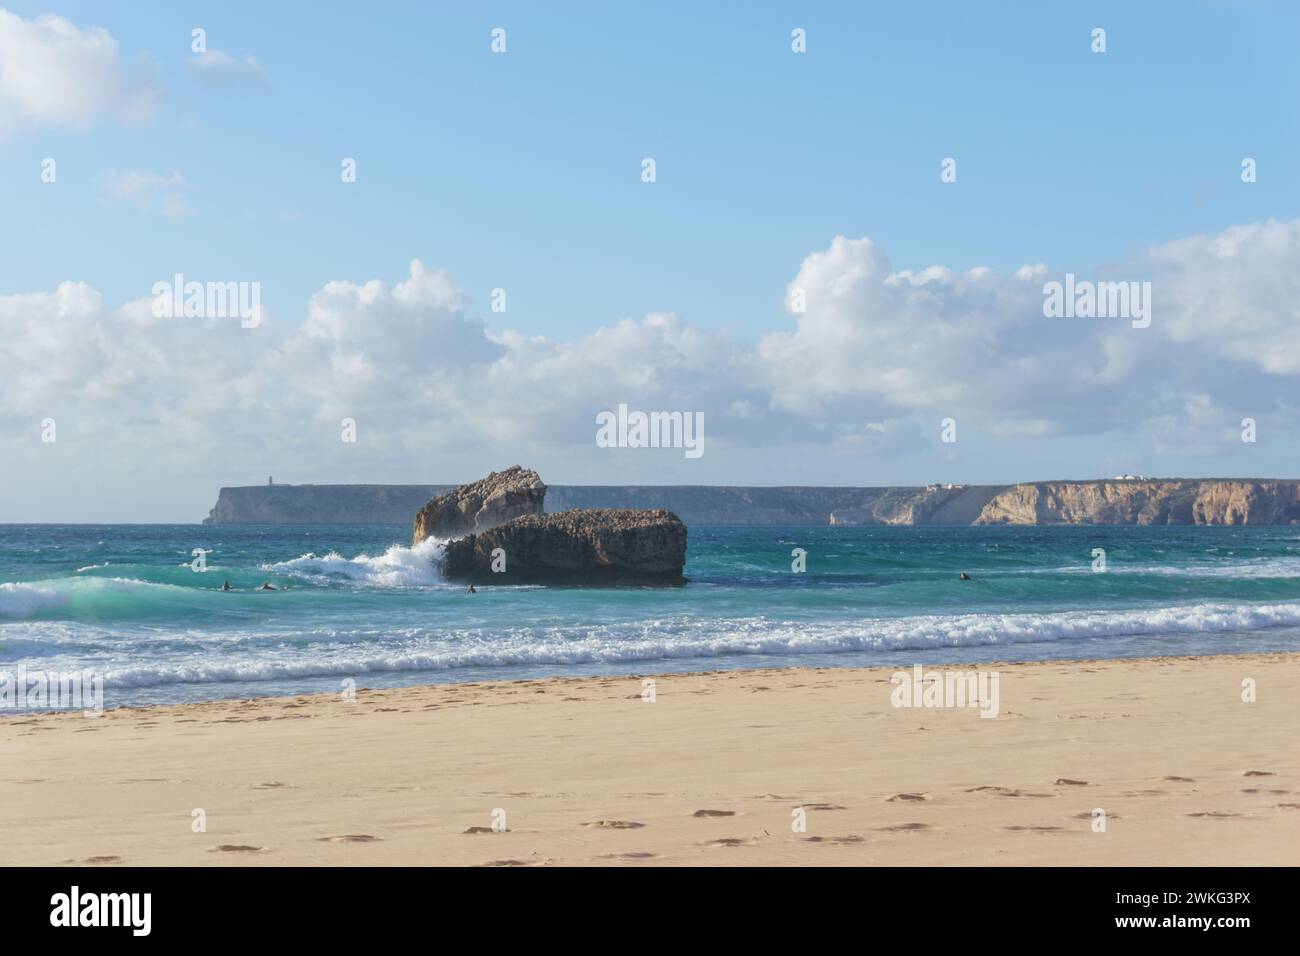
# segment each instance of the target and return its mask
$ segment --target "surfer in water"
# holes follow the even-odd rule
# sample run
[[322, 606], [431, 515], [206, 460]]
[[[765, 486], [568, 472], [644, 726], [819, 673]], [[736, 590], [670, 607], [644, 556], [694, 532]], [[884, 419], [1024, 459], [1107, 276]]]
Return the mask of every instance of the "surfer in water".
[[223, 591], [232, 591], [233, 589], [229, 581], [225, 581], [221, 589]]
[[266, 591], [274, 591], [279, 590], [268, 582], [265, 582], [260, 586], [259, 590]]
[[475, 588], [473, 584], [471, 584], [468, 589], [468, 593], [472, 594], [477, 593]]

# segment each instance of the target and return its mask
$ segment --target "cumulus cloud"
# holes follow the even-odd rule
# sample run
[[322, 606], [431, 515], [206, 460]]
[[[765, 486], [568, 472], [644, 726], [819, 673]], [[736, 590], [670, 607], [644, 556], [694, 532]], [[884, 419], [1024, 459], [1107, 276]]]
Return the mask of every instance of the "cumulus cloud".
[[1005, 434], [1042, 434], [1081, 426], [1078, 405], [1087, 402], [1108, 379], [1113, 382], [1123, 354], [1121, 346], [1106, 347], [1104, 334], [1117, 326], [1048, 320], [1043, 317], [1043, 284], [1050, 274], [1040, 267], [1026, 267], [1007, 277], [982, 268], [959, 273], [944, 267], [895, 271], [881, 249], [870, 240], [836, 237], [827, 250], [809, 255], [787, 289], [787, 308], [795, 317], [795, 329], [766, 336], [758, 345], [775, 405], [805, 416], [860, 419], [915, 411], [980, 420], [988, 430]]
[[122, 63], [116, 40], [102, 27], [80, 28], [61, 16], [44, 15], [28, 20], [0, 8], [0, 138], [29, 129], [52, 127], [87, 128], [103, 118], [135, 123], [153, 114], [158, 94], [152, 72], [143, 67], [131, 68]]
[[1233, 226], [1217, 236], [1198, 236], [1162, 245], [1149, 251], [1155, 314], [1165, 335], [1175, 342], [1198, 346], [1229, 361], [1244, 364], [1273, 375], [1293, 375], [1300, 372], [1300, 253], [1300, 220]]
[[331, 281], [312, 295], [303, 318], [242, 329], [237, 319], [156, 318], [145, 299], [113, 309], [85, 283], [66, 282], [52, 292], [0, 297], [0, 324], [8, 336], [0, 357], [0, 425], [27, 426], [58, 409], [162, 466], [157, 448], [174, 447], [179, 460], [201, 448], [234, 475], [259, 473], [269, 453], [304, 463], [314, 480], [341, 480], [330, 468], [347, 453], [338, 439], [341, 418], [355, 418], [365, 446], [365, 468], [349, 480], [448, 480], [521, 459], [541, 467], [579, 466], [592, 482], [648, 478], [642, 457], [634, 467], [594, 447], [595, 415], [623, 403], [645, 410], [699, 411], [705, 413], [708, 480], [761, 484], [800, 453], [874, 463], [938, 448], [939, 420], [949, 416], [1005, 452], [1010, 466], [1036, 442], [1110, 433], [1166, 454], [1210, 454], [1234, 441], [1240, 417], [1294, 408], [1297, 382], [1300, 222], [1269, 222], [1163, 245], [1112, 271], [1153, 281], [1153, 322], [1138, 330], [1123, 319], [1050, 319], [1043, 316], [1043, 283], [1059, 274], [1037, 265], [1003, 275], [987, 270], [897, 270], [872, 240], [839, 238], [806, 258], [789, 284], [790, 328], [750, 342], [699, 327], [670, 312], [619, 320], [570, 341], [531, 336], [484, 322], [449, 274], [414, 260], [400, 281]]

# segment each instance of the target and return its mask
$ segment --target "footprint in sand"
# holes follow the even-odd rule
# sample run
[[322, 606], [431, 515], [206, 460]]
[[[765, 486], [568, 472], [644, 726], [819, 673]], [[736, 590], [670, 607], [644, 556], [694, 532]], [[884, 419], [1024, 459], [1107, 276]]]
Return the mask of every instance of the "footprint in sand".
[[648, 859], [656, 857], [654, 853], [632, 851], [634, 852], [613, 853], [601, 855], [599, 859], [626, 859], [633, 860]]
[[707, 841], [702, 845], [713, 846], [737, 847], [752, 843], [753, 839], [731, 838], [720, 838]]
[[1090, 784], [1086, 781], [1067, 778], [1059, 778], [1055, 781], [1055, 785], [1060, 786], [1087, 786]]
[[524, 867], [534, 865], [527, 861], [512, 859], [500, 859], [478, 865], [484, 867]]
[[84, 864], [116, 864], [122, 862], [122, 857], [115, 855], [101, 855], [89, 857], [80, 862]]
[[476, 834], [502, 832], [511, 832], [507, 830], [503, 830], [497, 831], [490, 827], [476, 826], [472, 826], [463, 831], [464, 834]]
[[1280, 803], [1275, 806], [1280, 809], [1300, 809], [1300, 803]]
[[1253, 794], [1284, 795], [1290, 791], [1283, 789], [1251, 788], [1243, 788], [1242, 793]]
[[929, 793], [917, 793], [909, 792], [896, 794], [890, 797], [886, 798], [886, 802], [911, 802], [926, 801], [931, 799]]
[[1056, 795], [1052, 794], [1034, 793], [998, 786], [987, 785], [972, 788], [968, 788], [965, 792], [971, 793], [976, 792], [989, 792], [999, 796], [1012, 797], [1032, 797], [1037, 798], [1052, 797]]
[[[1073, 819], [1090, 820], [1094, 819], [1094, 814], [1088, 811], [1084, 811], [1073, 815]], [[1117, 820], [1122, 818], [1118, 814], [1110, 813], [1105, 817], [1109, 820]]]
[[348, 843], [363, 843], [380, 842], [381, 838], [372, 835], [364, 834], [347, 834], [343, 835], [328, 836], [317, 838], [317, 842]]
[[1013, 831], [1023, 831], [1044, 832], [1061, 831], [1062, 827], [1050, 826], [1011, 825], [1003, 827], [1003, 829]]
[[736, 815], [734, 811], [706, 809], [702, 809], [694, 812], [692, 816], [697, 818], [712, 817], [730, 817]]
[[931, 825], [923, 823], [917, 823], [905, 823], [877, 828], [882, 831], [889, 832], [905, 832], [918, 831], [932, 829]]
[[290, 786], [282, 782], [274, 781], [270, 782], [265, 782], [254, 785], [253, 789], [274, 789], [287, 788]]
[[250, 853], [257, 853], [264, 852], [267, 848], [259, 846], [232, 844], [224, 844], [210, 848], [209, 852]]
[[645, 824], [633, 821], [613, 820], [599, 820], [585, 823], [581, 825], [588, 827], [616, 829], [635, 829], [644, 827]]
[[1185, 814], [1190, 817], [1207, 818], [1229, 818], [1241, 816], [1239, 814], [1230, 812], [1210, 811], [1196, 812]]
[[826, 803], [811, 803], [802, 805], [805, 810], [833, 811], [844, 810], [848, 808], [841, 805]]
[[1272, 772], [1253, 770], [1245, 771], [1243, 775], [1247, 777], [1270, 776], [1276, 776], [1276, 773]]
[[824, 843], [840, 845], [859, 843], [865, 842], [865, 838], [856, 834], [849, 834], [844, 836], [828, 837], [817, 836], [805, 837], [802, 838], [804, 842], [817, 843]]
[[1188, 783], [1195, 782], [1194, 778], [1170, 775], [1163, 778], [1164, 781], [1171, 782], [1186, 782]]

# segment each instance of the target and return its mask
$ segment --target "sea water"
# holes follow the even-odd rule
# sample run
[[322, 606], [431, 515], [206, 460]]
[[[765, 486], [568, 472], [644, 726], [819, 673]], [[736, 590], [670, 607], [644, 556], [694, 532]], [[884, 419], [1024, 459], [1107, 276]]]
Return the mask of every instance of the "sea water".
[[[436, 541], [412, 549], [407, 526], [60, 526], [0, 525], [0, 671], [93, 672], [103, 675], [105, 707], [340, 690], [350, 680], [360, 687], [601, 674], [616, 675], [776, 666], [859, 666], [1234, 653], [1300, 649], [1300, 529], [1292, 527], [690, 527], [685, 586], [665, 588], [478, 587], [477, 594], [441, 578]], [[1098, 572], [1097, 548], [1105, 551], [1105, 572]], [[279, 590], [257, 590], [267, 580]]]

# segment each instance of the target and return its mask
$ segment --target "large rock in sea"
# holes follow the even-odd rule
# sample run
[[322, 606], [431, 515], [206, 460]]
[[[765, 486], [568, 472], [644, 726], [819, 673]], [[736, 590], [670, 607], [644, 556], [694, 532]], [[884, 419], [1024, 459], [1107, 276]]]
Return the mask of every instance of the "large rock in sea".
[[[568, 511], [545, 515], [529, 515], [447, 544], [443, 556], [443, 572], [447, 578], [483, 583], [542, 584], [668, 585], [685, 583], [683, 572], [687, 540], [687, 527], [674, 513], [664, 510], [597, 509]], [[492, 571], [496, 549], [498, 568], [504, 558], [504, 571]]]
[[429, 538], [447, 539], [487, 530], [522, 516], [542, 514], [546, 487], [536, 472], [516, 465], [501, 472], [493, 472], [485, 478], [471, 484], [461, 486], [428, 502], [415, 516], [413, 531], [413, 546]]

